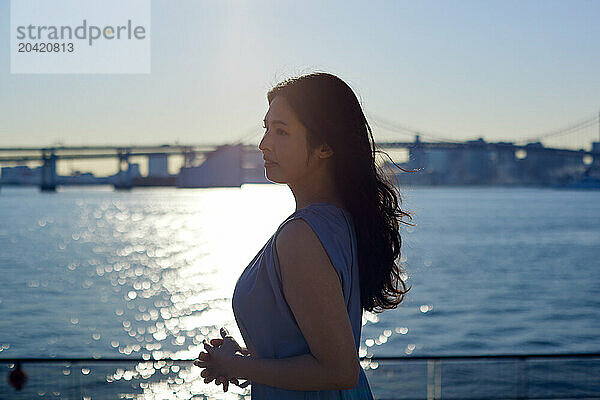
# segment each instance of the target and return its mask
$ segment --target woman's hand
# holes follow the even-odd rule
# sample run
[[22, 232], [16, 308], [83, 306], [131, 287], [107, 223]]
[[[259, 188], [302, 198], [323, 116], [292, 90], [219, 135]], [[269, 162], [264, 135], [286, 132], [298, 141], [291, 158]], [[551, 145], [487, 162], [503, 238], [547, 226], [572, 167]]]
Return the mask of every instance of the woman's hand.
[[232, 377], [231, 372], [231, 365], [237, 352], [243, 355], [250, 355], [249, 351], [241, 346], [230, 336], [224, 327], [220, 331], [222, 338], [218, 339], [211, 339], [210, 344], [204, 341], [204, 346], [207, 352], [200, 352], [198, 359], [194, 361], [194, 365], [205, 369], [201, 372], [201, 376], [205, 378], [203, 382], [209, 383], [214, 379], [216, 385], [223, 384], [223, 390], [227, 392], [229, 381], [241, 387], [247, 386], [247, 383], [240, 385], [238, 381], [237, 377]]
[[[204, 379], [204, 383], [209, 383], [214, 380], [216, 385], [224, 384], [224, 388], [226, 392], [226, 390], [228, 381], [238, 385], [237, 379], [231, 379], [226, 381], [225, 376], [216, 376], [213, 370], [207, 367], [205, 369], [201, 371], [201, 375]], [[200, 352], [198, 359], [194, 361], [194, 365], [201, 367], [206, 365], [200, 361], [209, 361], [210, 357], [207, 352]]]

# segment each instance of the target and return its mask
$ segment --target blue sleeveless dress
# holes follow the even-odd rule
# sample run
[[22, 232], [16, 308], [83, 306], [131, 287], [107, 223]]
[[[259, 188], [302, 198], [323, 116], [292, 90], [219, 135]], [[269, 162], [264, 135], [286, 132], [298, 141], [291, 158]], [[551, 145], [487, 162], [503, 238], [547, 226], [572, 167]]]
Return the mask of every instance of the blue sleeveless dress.
[[[355, 230], [351, 216], [349, 212], [332, 204], [326, 203], [314, 203], [293, 213], [281, 223], [275, 232], [242, 273], [235, 286], [232, 302], [234, 315], [247, 348], [261, 358], [285, 358], [310, 353], [309, 347], [284, 296], [282, 286], [278, 260], [275, 249], [275, 240], [278, 233], [288, 221], [301, 218], [310, 226], [317, 235], [330, 258], [335, 269], [339, 276], [353, 331], [357, 353], [359, 348], [362, 324], [362, 311], [360, 303], [359, 276]], [[279, 399], [358, 399], [373, 400], [372, 393], [364, 371], [361, 366], [358, 383], [353, 389], [308, 391], [290, 390], [251, 382], [251, 396], [252, 400]]]

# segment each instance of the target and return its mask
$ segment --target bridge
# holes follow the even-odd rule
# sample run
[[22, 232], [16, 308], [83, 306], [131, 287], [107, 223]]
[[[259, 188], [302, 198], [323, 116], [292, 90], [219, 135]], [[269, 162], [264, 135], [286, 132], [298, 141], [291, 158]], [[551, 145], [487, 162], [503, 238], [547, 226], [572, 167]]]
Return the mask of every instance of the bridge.
[[[61, 160], [104, 159], [109, 158], [117, 161], [120, 180], [113, 185], [118, 189], [127, 189], [133, 187], [130, 171], [130, 158], [135, 157], [149, 157], [159, 155], [167, 157], [173, 155], [183, 156], [184, 161], [181, 171], [193, 170], [195, 161], [201, 158], [208, 159], [211, 154], [218, 155], [226, 149], [234, 149], [238, 146], [240, 154], [245, 153], [257, 152], [256, 146], [248, 145], [225, 145], [171, 145], [153, 146], [149, 145], [135, 146], [80, 146], [40, 147], [22, 147], [0, 148], [0, 165], [10, 163], [42, 162], [40, 187], [42, 191], [55, 191], [57, 184], [56, 161]], [[457, 152], [466, 150], [471, 151], [504, 153], [511, 157], [520, 153], [520, 158], [532, 157], [532, 155], [557, 157], [572, 160], [582, 165], [587, 164], [600, 164], [600, 147], [596, 145], [593, 150], [577, 150], [557, 148], [550, 148], [534, 144], [518, 145], [504, 142], [492, 143], [481, 140], [464, 142], [422, 142], [418, 136], [414, 142], [380, 142], [376, 145], [382, 149], [404, 149], [410, 151], [412, 162], [412, 167], [422, 167], [419, 163], [420, 156], [428, 151], [435, 150], [452, 151]], [[241, 158], [234, 156], [232, 160], [226, 161], [229, 169], [242, 168], [239, 164], [235, 166], [235, 160]]]
[[[105, 159], [116, 159], [118, 167], [118, 181], [113, 184], [118, 189], [128, 189], [133, 186], [130, 166], [132, 157], [145, 157], [149, 158], [159, 156], [166, 158], [174, 155], [183, 156], [183, 164], [179, 173], [177, 187], [238, 186], [244, 183], [241, 171], [248, 158], [262, 174], [262, 157], [255, 144], [244, 144], [242, 140], [229, 144], [197, 144], [108, 146], [0, 147], [0, 166], [15, 163], [41, 162], [41, 172], [40, 187], [42, 191], [55, 191], [57, 184], [56, 162], [60, 160]], [[410, 136], [413, 141], [383, 141], [377, 143], [377, 147], [384, 150], [391, 149], [403, 149], [409, 152], [409, 161], [406, 166], [420, 168], [425, 166], [426, 154], [463, 154], [480, 161], [481, 155], [492, 154], [502, 162], [510, 162], [516, 159], [538, 162], [551, 160], [554, 165], [566, 164], [584, 166], [588, 169], [600, 166], [600, 141], [596, 142], [590, 137], [586, 137], [586, 142], [592, 141], [591, 149], [572, 149], [544, 146], [541, 140], [582, 133], [589, 136], [589, 129], [598, 126], [598, 133], [600, 137], [600, 112], [599, 114], [566, 127], [515, 143], [511, 142], [486, 142], [482, 138], [475, 140], [457, 141], [444, 138], [439, 135], [405, 127], [376, 116], [369, 116], [371, 124], [394, 133], [398, 136]], [[202, 165], [196, 167], [195, 162], [204, 158]], [[423, 142], [422, 137], [429, 140]]]
[[[147, 157], [161, 155], [167, 156], [172, 155], [184, 155], [184, 167], [191, 167], [197, 158], [219, 149], [219, 145], [204, 144], [206, 145], [167, 145], [107, 146], [67, 146], [45, 147], [8, 147], [0, 148], [0, 161], [0, 165], [10, 163], [42, 162], [41, 185], [41, 191], [55, 191], [57, 186], [56, 161], [63, 160], [99, 159], [113, 158], [117, 160], [119, 175], [122, 181], [116, 184], [116, 188], [132, 188], [131, 176], [121, 173], [130, 171], [130, 158], [143, 156]], [[125, 163], [127, 169], [123, 168]]]

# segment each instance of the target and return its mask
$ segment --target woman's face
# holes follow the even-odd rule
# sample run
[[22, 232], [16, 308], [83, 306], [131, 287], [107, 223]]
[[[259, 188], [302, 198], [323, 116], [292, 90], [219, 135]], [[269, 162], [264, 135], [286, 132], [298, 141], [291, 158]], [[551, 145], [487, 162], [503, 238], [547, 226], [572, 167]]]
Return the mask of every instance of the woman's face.
[[293, 183], [310, 176], [312, 168], [312, 158], [307, 165], [307, 129], [297, 118], [286, 99], [281, 96], [277, 96], [273, 100], [265, 117], [264, 126], [267, 129], [259, 145], [259, 149], [262, 151], [265, 164], [266, 176], [268, 180], [278, 183]]

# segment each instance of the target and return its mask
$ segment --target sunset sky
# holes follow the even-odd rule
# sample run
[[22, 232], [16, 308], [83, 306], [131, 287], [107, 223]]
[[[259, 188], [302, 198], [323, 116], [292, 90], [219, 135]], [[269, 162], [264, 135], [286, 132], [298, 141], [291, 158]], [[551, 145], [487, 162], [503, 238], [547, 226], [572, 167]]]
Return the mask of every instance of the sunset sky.
[[[335, 73], [352, 86], [373, 123], [375, 140], [412, 140], [414, 133], [385, 130], [381, 121], [456, 140], [476, 139], [516, 141], [535, 137], [596, 117], [600, 111], [600, 1], [501, 0], [495, 1], [245, 1], [152, 0], [151, 51], [151, 74], [10, 74], [10, 0], [0, 0], [0, 33], [3, 45], [0, 54], [0, 139], [2, 146], [107, 144], [226, 143], [245, 137], [248, 143], [258, 143], [262, 133], [261, 122], [268, 108], [265, 94], [271, 86], [288, 77], [317, 70]], [[589, 149], [593, 140], [599, 140], [598, 123], [576, 133], [546, 141], [545, 145]]]

